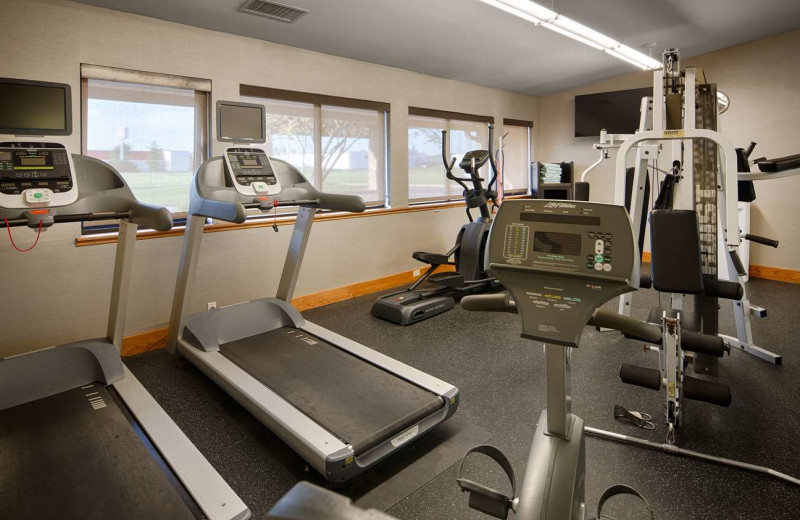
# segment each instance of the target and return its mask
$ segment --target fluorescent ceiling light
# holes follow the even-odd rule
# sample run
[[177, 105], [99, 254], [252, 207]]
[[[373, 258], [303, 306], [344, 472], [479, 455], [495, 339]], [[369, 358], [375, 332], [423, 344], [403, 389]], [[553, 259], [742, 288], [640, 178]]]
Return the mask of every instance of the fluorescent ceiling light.
[[614, 57], [645, 70], [653, 70], [661, 67], [663, 63], [643, 53], [622, 44], [613, 39], [569, 18], [544, 7], [529, 0], [479, 0], [482, 2], [531, 22], [538, 26], [542, 26], [594, 48], [600, 50]]

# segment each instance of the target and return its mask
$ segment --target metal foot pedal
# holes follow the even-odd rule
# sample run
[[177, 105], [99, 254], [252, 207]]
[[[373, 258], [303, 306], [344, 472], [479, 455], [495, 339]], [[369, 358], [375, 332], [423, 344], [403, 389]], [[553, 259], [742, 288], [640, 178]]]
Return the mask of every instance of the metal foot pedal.
[[445, 271], [447, 272], [435, 273], [429, 277], [429, 281], [433, 283], [452, 288], [459, 288], [465, 286], [465, 279], [463, 274], [455, 271]]
[[[514, 508], [515, 502], [516, 481], [513, 468], [507, 458], [497, 447], [490, 445], [480, 445], [469, 450], [461, 460], [458, 472], [457, 483], [463, 492], [469, 492], [469, 507], [488, 515], [504, 520], [508, 517], [509, 510]], [[480, 453], [489, 457], [499, 464], [506, 474], [511, 484], [511, 497], [507, 495], [462, 477], [464, 462], [471, 453]]]

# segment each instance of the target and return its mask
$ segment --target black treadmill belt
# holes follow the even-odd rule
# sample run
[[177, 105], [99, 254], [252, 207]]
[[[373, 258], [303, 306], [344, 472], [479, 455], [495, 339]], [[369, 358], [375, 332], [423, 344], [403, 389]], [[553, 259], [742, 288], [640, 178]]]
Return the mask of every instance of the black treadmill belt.
[[221, 345], [222, 354], [342, 440], [352, 445], [357, 456], [400, 432], [444, 406], [442, 398], [339, 349], [321, 339], [291, 327], [285, 327]]
[[139, 520], [152, 518], [169, 519], [193, 519], [195, 515], [150, 454], [112, 395], [103, 385], [96, 384], [88, 387], [78, 388], [49, 397], [0, 411], [0, 519], [72, 519]]

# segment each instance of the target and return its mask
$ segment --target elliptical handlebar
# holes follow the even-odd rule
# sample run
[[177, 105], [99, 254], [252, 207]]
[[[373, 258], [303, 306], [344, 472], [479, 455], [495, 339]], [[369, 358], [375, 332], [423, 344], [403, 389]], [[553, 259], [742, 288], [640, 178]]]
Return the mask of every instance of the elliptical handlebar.
[[442, 158], [446, 171], [446, 176], [447, 178], [456, 182], [462, 187], [465, 192], [469, 190], [468, 186], [463, 183], [475, 180], [471, 178], [463, 178], [457, 177], [451, 172], [456, 162], [456, 158], [452, 157], [448, 163], [447, 154], [447, 130], [442, 130]]
[[491, 199], [496, 203], [496, 193], [493, 194], [492, 187], [496, 183], [498, 176], [498, 170], [494, 155], [493, 143], [494, 129], [494, 125], [490, 123], [488, 126], [488, 141], [489, 161], [492, 172], [492, 176], [487, 187]]

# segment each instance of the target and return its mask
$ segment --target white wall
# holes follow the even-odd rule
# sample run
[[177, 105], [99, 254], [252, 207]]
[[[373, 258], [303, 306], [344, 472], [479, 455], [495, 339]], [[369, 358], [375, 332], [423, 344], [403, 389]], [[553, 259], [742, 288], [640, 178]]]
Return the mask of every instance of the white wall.
[[[684, 60], [683, 66], [696, 66], [703, 69], [709, 82], [713, 82], [731, 98], [731, 107], [720, 118], [720, 129], [736, 146], [745, 147], [752, 141], [759, 143], [753, 157], [777, 157], [800, 153], [800, 96], [798, 92], [800, 77], [800, 30]], [[577, 176], [598, 158], [599, 153], [591, 148], [598, 138], [574, 138], [574, 96], [581, 94], [652, 86], [652, 73], [644, 72], [621, 76], [540, 98], [540, 111], [536, 134], [537, 161], [574, 161]], [[751, 233], [781, 240], [778, 250], [754, 244], [751, 248], [751, 264], [800, 270], [800, 227], [795, 211], [798, 204], [797, 194], [800, 190], [800, 176], [790, 178], [756, 182], [757, 199], [752, 208]], [[611, 157], [589, 175], [593, 200], [613, 202], [613, 172], [616, 155], [611, 151]]]
[[[219, 99], [237, 100], [239, 83], [387, 102], [391, 103], [390, 128], [390, 196], [393, 207], [407, 205], [407, 106], [416, 106], [493, 116], [501, 124], [503, 117], [538, 120], [537, 98], [391, 68], [59, 0], [0, 0], [1, 48], [6, 50], [0, 63], [0, 76], [71, 83], [73, 90], [74, 134], [64, 140], [77, 152], [80, 148], [80, 63], [93, 64], [212, 79], [213, 102]], [[3, 309], [0, 313], [0, 356], [105, 333], [114, 245], [75, 248], [79, 225], [64, 225], [46, 231], [34, 252], [18, 254], [0, 237], [0, 281]], [[448, 250], [460, 225], [465, 221], [463, 207], [433, 212], [419, 212], [316, 223], [296, 294], [301, 295], [381, 277], [417, 267], [409, 254], [414, 250]], [[277, 235], [270, 228], [206, 234], [192, 310], [204, 309], [209, 300], [223, 305], [267, 295], [275, 290], [291, 229], [283, 226]], [[163, 238], [138, 242], [127, 333], [160, 327], [167, 323], [182, 238]], [[33, 233], [16, 228], [15, 235], [22, 246], [33, 239]]]

